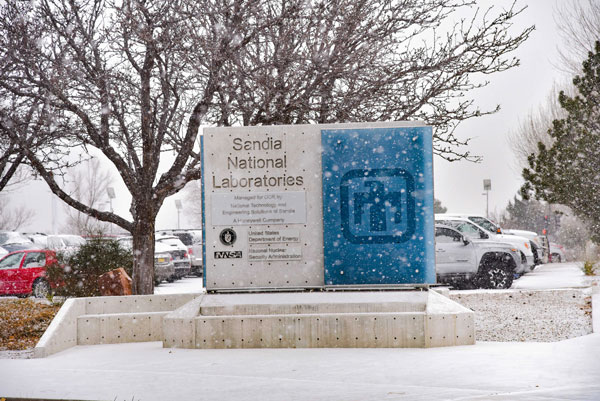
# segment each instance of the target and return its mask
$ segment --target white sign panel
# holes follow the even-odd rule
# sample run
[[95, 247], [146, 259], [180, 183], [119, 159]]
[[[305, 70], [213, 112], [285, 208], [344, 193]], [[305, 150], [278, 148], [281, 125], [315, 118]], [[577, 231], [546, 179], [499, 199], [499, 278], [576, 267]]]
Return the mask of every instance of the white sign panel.
[[203, 129], [203, 183], [205, 239], [205, 285], [208, 290], [262, 288], [299, 288], [322, 287], [324, 278], [323, 266], [321, 153], [321, 131], [315, 126], [300, 126], [281, 126], [214, 128]]
[[212, 224], [218, 226], [254, 225], [291, 224], [306, 224], [306, 192], [264, 192], [248, 194], [244, 193], [221, 193], [211, 194], [212, 202]]

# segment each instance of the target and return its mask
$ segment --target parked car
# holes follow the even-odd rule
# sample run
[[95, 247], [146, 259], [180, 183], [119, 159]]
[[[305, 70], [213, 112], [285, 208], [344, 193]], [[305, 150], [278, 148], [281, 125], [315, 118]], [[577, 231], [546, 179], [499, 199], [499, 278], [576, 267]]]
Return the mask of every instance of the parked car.
[[63, 253], [67, 255], [71, 255], [77, 252], [81, 246], [87, 242], [83, 237], [76, 235], [58, 234], [60, 235], [49, 235], [47, 238], [47, 248], [55, 251]]
[[435, 219], [436, 223], [449, 225], [457, 229], [462, 233], [472, 238], [483, 239], [509, 243], [519, 250], [521, 254], [521, 262], [517, 267], [516, 274], [524, 274], [535, 267], [534, 257], [530, 242], [527, 238], [514, 235], [502, 234], [498, 234], [497, 231], [491, 231], [477, 224], [470, 219], [463, 217], [459, 217], [442, 214], [436, 214]]
[[540, 235], [532, 231], [525, 230], [509, 229], [504, 229], [503, 233], [507, 234], [516, 235], [527, 238], [531, 241], [532, 248], [534, 255], [534, 262], [536, 265], [544, 263], [548, 263], [549, 259], [549, 248], [548, 241], [546, 236]]
[[23, 233], [20, 233], [34, 243], [36, 245], [43, 249], [47, 248], [47, 239], [48, 235], [44, 233], [36, 232], [27, 232]]
[[479, 215], [473, 214], [448, 213], [447, 213], [442, 214], [436, 214], [436, 216], [443, 217], [453, 217], [466, 219], [482, 227], [486, 230], [493, 233], [502, 234], [503, 231], [500, 225], [485, 217]]
[[57, 287], [53, 284], [49, 283], [46, 277], [46, 268], [57, 261], [55, 252], [50, 250], [20, 250], [8, 254], [0, 259], [0, 294], [5, 295], [25, 295], [32, 294], [36, 297], [41, 298], [46, 297], [51, 291], [51, 289]]
[[157, 235], [155, 239], [157, 243], [159, 242], [168, 245], [170, 250], [169, 251], [173, 258], [173, 262], [175, 266], [175, 277], [178, 279], [190, 274], [191, 270], [191, 262], [187, 247], [181, 242], [178, 237], [171, 235]]
[[566, 260], [566, 256], [564, 250], [564, 249], [561, 245], [551, 242], [550, 243], [550, 256], [551, 260], [550, 260], [552, 263], [557, 262], [565, 262]]
[[473, 239], [466, 236], [456, 229], [447, 225], [435, 224], [436, 274], [438, 282], [445, 283], [461, 288], [478, 287], [494, 289], [507, 289], [512, 285], [515, 271], [521, 259], [519, 252], [510, 244], [487, 240]]
[[[171, 250], [170, 246], [159, 242], [155, 242], [154, 263], [154, 283], [156, 287], [164, 280], [171, 282], [176, 278], [175, 266], [170, 252]], [[132, 237], [130, 236], [118, 238], [118, 241], [123, 247], [131, 250], [133, 248]]]
[[183, 244], [187, 246], [188, 250], [188, 255], [190, 256], [191, 266], [191, 273], [197, 276], [201, 276], [203, 269], [203, 262], [202, 255], [203, 257], [202, 240], [202, 231], [195, 229], [167, 229], [163, 230], [158, 230], [155, 232], [159, 235], [173, 235], [179, 238]]
[[176, 274], [176, 270], [173, 258], [170, 252], [170, 246], [157, 241], [155, 244], [154, 268], [155, 276], [155, 285], [158, 285], [164, 280], [171, 282], [175, 280]]
[[29, 249], [40, 249], [40, 247], [36, 245], [26, 237], [17, 232], [11, 231], [0, 231], [0, 246], [9, 252], [20, 250]]

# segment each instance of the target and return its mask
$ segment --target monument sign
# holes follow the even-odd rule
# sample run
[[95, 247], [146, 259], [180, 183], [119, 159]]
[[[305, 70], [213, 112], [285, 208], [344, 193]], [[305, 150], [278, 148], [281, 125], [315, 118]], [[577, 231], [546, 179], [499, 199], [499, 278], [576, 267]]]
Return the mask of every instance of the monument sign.
[[364, 286], [435, 283], [431, 128], [400, 123], [354, 124], [206, 128], [202, 137], [203, 169], [204, 279], [207, 290], [292, 289], [331, 286]]

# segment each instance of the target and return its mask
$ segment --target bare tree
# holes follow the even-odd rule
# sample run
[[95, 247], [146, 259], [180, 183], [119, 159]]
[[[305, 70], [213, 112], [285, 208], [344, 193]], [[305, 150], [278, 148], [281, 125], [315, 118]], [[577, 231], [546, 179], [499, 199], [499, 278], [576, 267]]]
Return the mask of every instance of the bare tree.
[[580, 73], [581, 65], [581, 60], [585, 60], [589, 52], [594, 51], [594, 44], [600, 37], [600, 2], [596, 0], [566, 2], [556, 10], [555, 20], [561, 35], [562, 43], [559, 47], [559, 68], [567, 72], [570, 76], [574, 76]]
[[[113, 180], [109, 171], [103, 168], [98, 158], [91, 158], [73, 169], [73, 171], [67, 175], [70, 179], [67, 187], [70, 188], [69, 195], [73, 198], [93, 208], [100, 210], [106, 210], [109, 208], [101, 206], [109, 203], [107, 196], [108, 190]], [[66, 223], [63, 230], [70, 233], [86, 236], [95, 235], [104, 235], [109, 233], [111, 229], [111, 224], [103, 222], [75, 209], [65, 205], [65, 210], [67, 214]]]
[[[10, 133], [16, 130], [23, 132], [30, 131], [40, 121], [36, 121], [40, 116], [38, 111], [38, 103], [29, 101], [20, 101], [13, 96], [0, 89], [0, 95], [2, 99], [0, 103], [0, 192], [28, 181], [31, 177], [31, 170], [26, 168], [27, 159], [23, 150], [19, 143]], [[36, 149], [45, 138], [37, 136], [30, 135], [23, 137], [26, 146], [30, 149]]]
[[[473, 84], [470, 77], [502, 71], [519, 64], [507, 55], [527, 38], [532, 27], [511, 36], [508, 31], [519, 10], [476, 12], [471, 20], [462, 20], [440, 34], [440, 24], [462, 7], [467, 11], [475, 2], [468, 0], [393, 1], [307, 0], [184, 0], [144, 2], [139, 0], [105, 1], [41, 0], [37, 2], [7, 2], [0, 7], [0, 54], [2, 61], [0, 88], [19, 98], [43, 105], [44, 115], [52, 115], [33, 130], [8, 130], [10, 139], [18, 142], [29, 162], [56, 195], [72, 207], [99, 220], [113, 223], [132, 233], [134, 252], [133, 292], [140, 294], [153, 292], [154, 220], [165, 199], [181, 190], [187, 182], [200, 178], [200, 162], [196, 141], [201, 122], [226, 125], [405, 119], [423, 119], [436, 126], [436, 152], [450, 159], [469, 157], [468, 152], [455, 149], [463, 143], [452, 135], [457, 122], [491, 112], [479, 110], [463, 92], [485, 85], [485, 81]], [[91, 147], [101, 152], [115, 167], [131, 195], [131, 220], [94, 207], [73, 197], [60, 184], [56, 177], [65, 172], [59, 159], [50, 157], [58, 150], [85, 151]], [[29, 137], [59, 132], [51, 152], [32, 149], [26, 145]], [[176, 155], [163, 173], [159, 168], [164, 151]]]
[[17, 143], [11, 139], [7, 134], [5, 136], [0, 125], [0, 192], [10, 184], [23, 183], [28, 177], [25, 171], [20, 166], [24, 159], [24, 154], [20, 151]]
[[[68, 194], [57, 179], [57, 174], [66, 172], [59, 163], [45, 162], [25, 143], [30, 132], [8, 131], [12, 139], [18, 141], [30, 163], [55, 194], [70, 206], [97, 219], [115, 224], [132, 233], [135, 258], [133, 277], [135, 294], [153, 293], [154, 226], [156, 216], [165, 198], [177, 192], [189, 181], [200, 177], [199, 156], [194, 149], [199, 127], [211, 104], [213, 96], [220, 83], [225, 60], [232, 58], [265, 23], [258, 12], [263, 6], [262, 1], [160, 1], [149, 3], [132, 0], [119, 2], [94, 0], [83, 2], [63, 0], [43, 0], [39, 2], [6, 2], [0, 11], [0, 50], [5, 63], [0, 87], [16, 96], [44, 104], [65, 135], [60, 138], [68, 142], [68, 148], [55, 145], [51, 151], [96, 148], [115, 166], [133, 198], [130, 209], [132, 221], [88, 205]], [[176, 157], [166, 172], [159, 174], [161, 153], [175, 151]], [[37, 129], [36, 134], [56, 128], [49, 123]]]
[[529, 165], [528, 159], [531, 154], [537, 154], [539, 151], [539, 142], [547, 146], [551, 146], [553, 139], [548, 133], [548, 129], [552, 126], [552, 121], [565, 117], [565, 113], [558, 102], [558, 95], [561, 89], [555, 85], [552, 91], [546, 100], [545, 104], [539, 106], [536, 110], [530, 111], [525, 120], [521, 121], [518, 127], [508, 134], [509, 145], [515, 156], [518, 170], [521, 170]]
[[[555, 11], [555, 22], [558, 28], [562, 41], [559, 46], [559, 58], [556, 63], [559, 69], [567, 72], [570, 77], [581, 73], [581, 61], [587, 58], [589, 52], [594, 50], [594, 43], [600, 36], [600, 3], [596, 0], [566, 2]], [[528, 157], [539, 152], [538, 142], [548, 147], [552, 146], [553, 141], [548, 131], [552, 126], [552, 121], [565, 118], [565, 112], [561, 107], [558, 100], [561, 90], [569, 96], [573, 96], [577, 93], [571, 82], [566, 81], [554, 85], [545, 102], [535, 110], [531, 111], [515, 130], [509, 134], [508, 138], [510, 146], [517, 159], [517, 166], [520, 170], [529, 166]]]
[[202, 227], [202, 193], [201, 182], [197, 180], [188, 183], [182, 192], [185, 200], [186, 207], [184, 210], [184, 214], [195, 227]]
[[513, 7], [496, 15], [490, 10], [477, 10], [470, 18], [447, 24], [447, 29], [439, 28], [442, 21], [448, 22], [460, 10], [474, 6], [474, 1], [435, 0], [427, 2], [352, 0], [318, 1], [289, 0], [271, 3], [265, 11], [271, 20], [282, 14], [290, 15], [287, 19], [268, 26], [263, 35], [255, 36], [240, 52], [239, 56], [227, 61], [228, 80], [234, 87], [220, 86], [218, 92], [218, 107], [212, 115], [212, 122], [222, 125], [261, 125], [366, 121], [421, 120], [434, 127], [434, 152], [449, 161], [471, 157], [463, 146], [469, 142], [460, 140], [453, 134], [457, 124], [465, 120], [498, 111], [499, 106], [492, 110], [480, 110], [469, 96], [472, 90], [487, 85], [487, 81], [473, 81], [474, 77], [500, 72], [518, 65], [518, 60], [506, 56], [528, 38], [533, 26], [510, 37], [507, 30], [511, 22], [522, 10]]
[[35, 215], [35, 211], [32, 210], [23, 205], [12, 207], [9, 204], [6, 197], [0, 195], [0, 230], [15, 231], [30, 223]]

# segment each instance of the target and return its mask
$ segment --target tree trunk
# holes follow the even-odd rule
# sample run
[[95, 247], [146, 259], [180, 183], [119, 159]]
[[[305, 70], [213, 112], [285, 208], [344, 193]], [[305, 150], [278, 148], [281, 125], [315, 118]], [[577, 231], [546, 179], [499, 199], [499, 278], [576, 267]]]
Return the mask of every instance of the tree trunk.
[[132, 233], [133, 239], [133, 258], [134, 262], [133, 267], [133, 286], [132, 290], [134, 295], [145, 295], [154, 293], [154, 260], [155, 238], [155, 222], [154, 218], [139, 219]]

